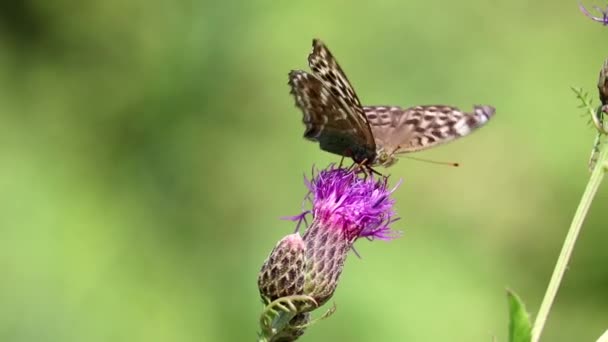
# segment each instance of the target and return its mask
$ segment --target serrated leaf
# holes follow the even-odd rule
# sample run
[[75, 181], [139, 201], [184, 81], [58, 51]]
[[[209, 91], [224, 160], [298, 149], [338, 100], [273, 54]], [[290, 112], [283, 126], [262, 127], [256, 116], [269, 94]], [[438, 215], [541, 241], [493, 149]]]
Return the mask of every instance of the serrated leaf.
[[531, 342], [531, 325], [528, 313], [526, 311], [525, 306], [519, 297], [513, 292], [507, 289], [507, 296], [509, 308], [509, 342]]

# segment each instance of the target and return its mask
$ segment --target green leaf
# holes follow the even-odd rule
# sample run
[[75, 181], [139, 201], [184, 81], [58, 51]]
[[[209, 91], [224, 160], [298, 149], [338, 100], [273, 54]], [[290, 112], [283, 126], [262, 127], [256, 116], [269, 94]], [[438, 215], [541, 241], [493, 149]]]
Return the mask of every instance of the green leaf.
[[507, 289], [507, 296], [509, 307], [509, 316], [510, 320], [509, 325], [509, 342], [531, 342], [531, 325], [528, 313], [526, 312], [524, 304], [518, 296], [513, 292]]

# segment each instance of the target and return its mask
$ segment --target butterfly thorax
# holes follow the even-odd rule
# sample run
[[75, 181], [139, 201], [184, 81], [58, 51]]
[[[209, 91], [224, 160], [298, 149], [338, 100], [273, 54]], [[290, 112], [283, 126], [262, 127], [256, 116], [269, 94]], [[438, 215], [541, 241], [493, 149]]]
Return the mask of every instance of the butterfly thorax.
[[378, 158], [376, 151], [374, 151], [374, 147], [365, 145], [360, 146], [356, 145], [352, 145], [343, 153], [337, 153], [352, 158], [354, 162], [362, 164], [367, 164], [371, 165], [375, 164]]

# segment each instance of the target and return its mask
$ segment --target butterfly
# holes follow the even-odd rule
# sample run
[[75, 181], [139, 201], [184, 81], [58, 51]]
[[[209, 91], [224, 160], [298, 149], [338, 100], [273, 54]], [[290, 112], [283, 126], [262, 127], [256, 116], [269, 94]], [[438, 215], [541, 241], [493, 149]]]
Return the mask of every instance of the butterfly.
[[339, 155], [352, 158], [356, 163], [369, 166], [381, 165], [387, 167], [395, 163], [398, 155], [425, 149], [444, 143], [466, 135], [485, 124], [495, 113], [495, 108], [486, 105], [474, 106], [472, 113], [466, 113], [453, 106], [439, 105], [428, 105], [405, 108], [397, 106], [362, 106], [352, 86], [336, 60], [323, 42], [318, 39], [313, 39], [313, 50], [307, 58], [312, 73], [300, 70], [292, 70], [289, 74], [289, 84], [297, 106], [302, 110], [305, 127], [304, 138], [320, 143], [320, 149]]

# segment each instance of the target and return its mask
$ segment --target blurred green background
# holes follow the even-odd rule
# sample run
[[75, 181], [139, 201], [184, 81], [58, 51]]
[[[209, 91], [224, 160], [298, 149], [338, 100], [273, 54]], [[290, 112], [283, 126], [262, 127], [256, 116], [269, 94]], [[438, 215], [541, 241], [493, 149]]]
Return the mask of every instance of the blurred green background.
[[[494, 120], [472, 136], [415, 156], [462, 163], [458, 169], [404, 159], [388, 170], [392, 182], [405, 179], [396, 194], [402, 238], [389, 242], [359, 242], [356, 247], [363, 258], [349, 257], [336, 295], [337, 314], [310, 329], [301, 341], [475, 341], [506, 340], [507, 314], [505, 287], [519, 293], [535, 315], [567, 229], [588, 178], [587, 163], [594, 135], [569, 86], [583, 86], [595, 96], [598, 72], [608, 51], [605, 47], [608, 29], [580, 15], [575, 1], [450, 1], [426, 0], [365, 2], [191, 1], [58, 1], [26, 0], [0, 4], [0, 341], [254, 341], [262, 308], [256, 284], [258, 270], [277, 240], [293, 231], [295, 225], [278, 217], [297, 214], [305, 191], [302, 178], [315, 165], [322, 166], [340, 160], [301, 138], [304, 128], [286, 84], [288, 70], [305, 68], [313, 36], [323, 39], [337, 57], [365, 104], [453, 104], [469, 110], [473, 104], [492, 104], [498, 109]], [[607, 187], [599, 191], [546, 328], [544, 341], [594, 341], [608, 326]]]

